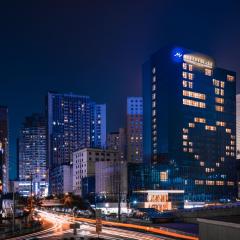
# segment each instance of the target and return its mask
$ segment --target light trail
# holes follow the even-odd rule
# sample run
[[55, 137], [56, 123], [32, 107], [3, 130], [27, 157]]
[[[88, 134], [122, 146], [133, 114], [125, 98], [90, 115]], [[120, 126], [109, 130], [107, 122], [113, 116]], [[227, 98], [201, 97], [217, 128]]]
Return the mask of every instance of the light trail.
[[[178, 238], [186, 240], [198, 240], [198, 238], [156, 228], [143, 226], [134, 224], [121, 223], [115, 222], [106, 221], [102, 221], [103, 227], [100, 236], [110, 240], [124, 239], [141, 240], [165, 240], [174, 239]], [[77, 222], [81, 224], [80, 229], [77, 236], [82, 236], [97, 237], [95, 224], [96, 220], [92, 219], [82, 218], [75, 218], [67, 216], [59, 215], [39, 210], [38, 212], [42, 218], [48, 221], [53, 223], [53, 226], [45, 230], [40, 231], [35, 233], [29, 234], [19, 237], [12, 238], [7, 240], [27, 240], [36, 237], [40, 239], [59, 239], [60, 235], [62, 237], [66, 235], [72, 235], [74, 229], [69, 229], [69, 224], [72, 223]]]

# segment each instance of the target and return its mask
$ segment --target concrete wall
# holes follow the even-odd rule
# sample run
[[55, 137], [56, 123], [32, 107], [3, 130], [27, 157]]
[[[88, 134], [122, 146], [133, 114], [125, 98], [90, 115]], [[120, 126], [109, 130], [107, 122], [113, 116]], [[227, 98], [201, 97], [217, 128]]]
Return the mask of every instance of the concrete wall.
[[224, 240], [228, 239], [233, 240], [239, 240], [240, 238], [240, 224], [225, 222], [218, 221], [205, 219], [198, 219], [199, 225], [199, 239], [202, 240]]
[[181, 221], [187, 222], [190, 223], [198, 223], [197, 218], [214, 218], [219, 216], [223, 217], [224, 216], [236, 216], [236, 215], [240, 216], [240, 207], [227, 207], [225, 208], [210, 209], [204, 208], [194, 209], [186, 211], [180, 211], [176, 212], [176, 217]]

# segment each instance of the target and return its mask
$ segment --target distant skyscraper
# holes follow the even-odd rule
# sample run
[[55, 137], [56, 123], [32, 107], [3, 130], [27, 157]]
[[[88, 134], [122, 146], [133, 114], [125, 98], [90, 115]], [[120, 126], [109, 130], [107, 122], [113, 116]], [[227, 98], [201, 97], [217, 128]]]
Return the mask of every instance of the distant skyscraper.
[[120, 128], [118, 132], [112, 132], [107, 135], [107, 149], [111, 150], [115, 150], [115, 151], [119, 152], [120, 156], [121, 159], [126, 161], [126, 130], [124, 128]]
[[143, 161], [143, 101], [142, 97], [128, 97], [127, 100], [127, 158], [129, 162], [139, 162], [139, 163]]
[[[70, 93], [71, 94], [48, 93], [47, 111], [48, 119], [48, 143], [49, 179], [50, 193], [54, 194], [63, 193], [62, 190], [57, 187], [63, 179], [60, 174], [63, 165], [71, 166], [73, 161], [73, 152], [86, 147], [93, 147], [104, 148], [106, 144], [106, 105], [99, 105], [94, 102], [87, 96], [82, 96]], [[58, 172], [58, 177], [53, 174]], [[58, 170], [54, 168], [61, 168]]]
[[221, 199], [234, 199], [237, 193], [236, 178], [236, 73], [216, 67], [214, 61], [209, 57], [196, 52], [180, 48], [170, 48], [162, 49], [151, 56], [149, 60], [144, 64], [143, 71], [144, 124], [144, 146], [145, 160], [154, 164], [159, 164], [167, 166], [166, 171], [161, 173], [164, 177], [162, 182], [159, 178], [159, 184], [154, 186], [160, 189], [163, 188], [185, 190], [185, 200], [200, 201], [215, 201]]
[[18, 155], [19, 167], [19, 181], [32, 181], [33, 187], [33, 191], [38, 195], [45, 195], [47, 190], [47, 163], [46, 159], [47, 155], [47, 131], [46, 120], [44, 116], [40, 114], [33, 114], [32, 116], [26, 117], [19, 135], [18, 146], [18, 151], [19, 157]]
[[8, 108], [4, 106], [0, 106], [0, 147], [2, 154], [1, 159], [2, 159], [0, 164], [1, 164], [2, 179], [0, 179], [1, 182], [2, 180], [2, 184], [3, 192], [8, 192], [9, 186], [9, 141], [8, 122]]
[[240, 160], [240, 93], [236, 95], [236, 128], [237, 142], [236, 140], [237, 144], [236, 146], [237, 152], [237, 159]]

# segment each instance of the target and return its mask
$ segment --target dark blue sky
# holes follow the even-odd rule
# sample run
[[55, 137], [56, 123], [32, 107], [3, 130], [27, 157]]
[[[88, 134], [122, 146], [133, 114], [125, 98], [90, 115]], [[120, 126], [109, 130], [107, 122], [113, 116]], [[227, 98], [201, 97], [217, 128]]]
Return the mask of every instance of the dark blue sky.
[[11, 175], [14, 176], [15, 148], [15, 142], [21, 122], [26, 115], [43, 110], [45, 93], [50, 90], [65, 92], [72, 92], [89, 95], [98, 102], [107, 103], [108, 117], [108, 131], [115, 130], [119, 127], [124, 125], [126, 96], [141, 94], [141, 66], [150, 54], [165, 45], [173, 43], [211, 55], [216, 59], [218, 66], [240, 72], [240, 26], [240, 3], [236, 1], [189, 1], [153, 0], [89, 1], [19, 1], [0, 1], [0, 77], [1, 81], [0, 92], [0, 104], [8, 105], [10, 114], [10, 139]]

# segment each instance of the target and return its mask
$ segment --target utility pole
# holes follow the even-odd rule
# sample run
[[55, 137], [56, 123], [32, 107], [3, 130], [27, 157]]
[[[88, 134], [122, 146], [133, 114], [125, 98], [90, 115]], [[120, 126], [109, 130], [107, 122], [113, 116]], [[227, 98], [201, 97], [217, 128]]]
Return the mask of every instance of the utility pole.
[[31, 193], [30, 200], [30, 219], [32, 220], [33, 219], [32, 215], [33, 203], [33, 185], [32, 187], [33, 181], [33, 176], [31, 173], [30, 178], [31, 182], [30, 189], [30, 195]]
[[15, 200], [15, 191], [14, 182], [13, 185], [13, 211], [12, 226], [12, 231], [14, 234], [15, 230], [15, 207], [16, 209]]
[[122, 173], [121, 169], [122, 169], [121, 167], [122, 163], [123, 162], [119, 161], [119, 167], [118, 172], [119, 170], [118, 185], [118, 220], [120, 223], [121, 219], [121, 171]]

